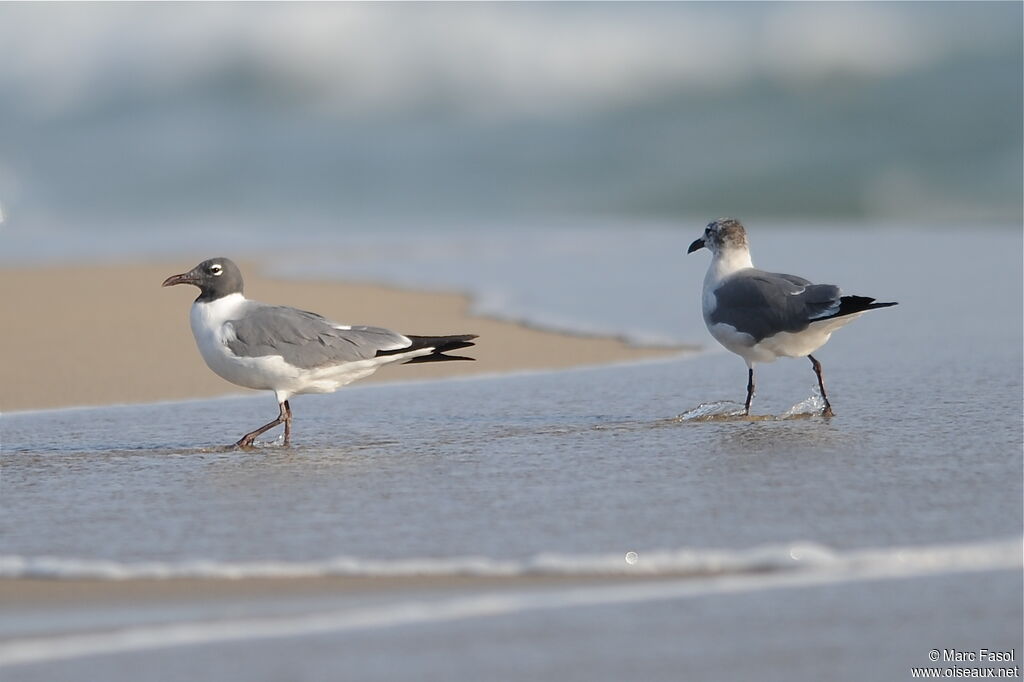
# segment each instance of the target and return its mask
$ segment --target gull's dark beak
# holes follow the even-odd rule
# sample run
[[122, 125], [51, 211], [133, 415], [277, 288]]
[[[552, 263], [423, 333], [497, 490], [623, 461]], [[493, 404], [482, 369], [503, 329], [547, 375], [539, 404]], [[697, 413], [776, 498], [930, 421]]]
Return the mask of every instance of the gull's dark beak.
[[689, 247], [687, 253], [689, 254], [694, 252], [706, 246], [703, 236], [694, 241]]
[[197, 280], [191, 271], [189, 272], [170, 276], [162, 283], [162, 287], [166, 287], [181, 284], [197, 284]]

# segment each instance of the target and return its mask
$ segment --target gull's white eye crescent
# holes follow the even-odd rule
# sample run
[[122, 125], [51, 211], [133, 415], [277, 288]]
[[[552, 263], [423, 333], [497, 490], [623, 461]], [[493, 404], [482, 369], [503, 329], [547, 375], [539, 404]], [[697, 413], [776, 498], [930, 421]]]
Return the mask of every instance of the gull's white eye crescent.
[[222, 266], [218, 264], [215, 264], [210, 267], [210, 272], [215, 276], [219, 276], [222, 274], [223, 270]]

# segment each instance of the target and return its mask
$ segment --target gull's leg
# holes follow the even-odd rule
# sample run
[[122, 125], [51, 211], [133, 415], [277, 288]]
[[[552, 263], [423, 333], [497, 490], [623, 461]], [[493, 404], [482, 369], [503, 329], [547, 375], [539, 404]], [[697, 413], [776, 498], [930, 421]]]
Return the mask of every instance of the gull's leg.
[[286, 401], [279, 405], [280, 410], [278, 417], [274, 420], [251, 432], [242, 437], [235, 445], [235, 447], [247, 448], [252, 446], [256, 438], [268, 430], [282, 423], [286, 423], [286, 435], [288, 432], [288, 425], [290, 418], [290, 409], [286, 414]]
[[291, 431], [292, 415], [289, 402], [286, 399], [282, 404], [285, 417], [284, 426], [284, 445], [287, 446], [290, 444], [290, 437]]
[[754, 373], [753, 368], [751, 365], [748, 369], [748, 381], [744, 415], [749, 416], [751, 404], [754, 393], [755, 384], [754, 383]]
[[810, 361], [816, 374], [821, 395], [824, 401], [825, 406], [822, 412], [822, 416], [830, 417], [834, 415], [830, 403], [828, 399], [823, 381], [822, 369], [820, 363], [811, 355], [807, 355]]

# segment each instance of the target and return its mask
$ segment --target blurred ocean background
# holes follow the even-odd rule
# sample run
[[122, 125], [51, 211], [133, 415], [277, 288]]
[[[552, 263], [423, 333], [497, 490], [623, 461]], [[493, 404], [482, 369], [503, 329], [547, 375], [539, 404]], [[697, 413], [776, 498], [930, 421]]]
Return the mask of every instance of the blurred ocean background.
[[[6, 5], [0, 13], [0, 41], [14, 58], [0, 62], [0, 263], [273, 255], [278, 274], [343, 278], [458, 290], [474, 295], [478, 311], [574, 332], [619, 333], [639, 342], [692, 342], [705, 338], [698, 322], [674, 312], [682, 307], [662, 292], [692, 285], [689, 280], [667, 280], [686, 245], [711, 217], [741, 217], [752, 231], [755, 261], [770, 269], [801, 268], [801, 263], [758, 261], [771, 241], [788, 245], [801, 234], [924, 230], [1020, 230], [1022, 217], [1022, 9], [1019, 3]], [[586, 308], [615, 295], [642, 273], [642, 285], [628, 296], [658, 294], [660, 315], [641, 318], [610, 299], [623, 316]], [[870, 281], [851, 281], [872, 296]], [[797, 228], [783, 239], [775, 228]]]
[[64, 237], [105, 241], [194, 239], [222, 230], [273, 237], [347, 233], [371, 227], [501, 229], [538, 216], [574, 219], [703, 221], [723, 213], [754, 219], [912, 221], [939, 224], [1019, 223], [1021, 215], [1021, 7], [1019, 3], [726, 3], [445, 5], [441, 4], [267, 4], [252, 5], [7, 5], [0, 14], [0, 41], [9, 57], [0, 64], [0, 184], [9, 237]]
[[[700, 344], [710, 352], [653, 364], [348, 390], [296, 404], [298, 446], [240, 454], [215, 447], [268, 408], [267, 397], [8, 414], [3, 417], [0, 577], [49, 578], [438, 575], [515, 577], [500, 589], [468, 583], [453, 595], [436, 586], [366, 596], [121, 602], [77, 608], [19, 606], [0, 619], [0, 667], [23, 680], [168, 678], [313, 679], [326, 670], [367, 679], [680, 679], [901, 679], [935, 647], [1010, 647], [1021, 640], [1022, 112], [1022, 4], [1016, 3], [221, 4], [0, 5], [0, 265], [173, 259], [184, 267], [213, 254], [261, 260], [273, 274], [465, 291], [479, 312], [564, 331], [621, 335], [637, 343]], [[677, 419], [705, 402], [742, 399], [746, 372], [740, 360], [712, 347], [697, 306], [708, 254], [684, 254], [707, 221], [722, 214], [741, 218], [749, 227], [755, 263], [902, 304], [844, 328], [820, 354], [839, 418], [806, 418], [816, 390], [808, 363], [783, 362], [761, 369], [755, 413], [791, 417], [757, 423]], [[271, 643], [249, 638], [261, 617], [284, 618]], [[593, 586], [594, 574], [654, 582]], [[179, 635], [197, 646], [161, 649]], [[636, 550], [636, 574], [621, 559]]]

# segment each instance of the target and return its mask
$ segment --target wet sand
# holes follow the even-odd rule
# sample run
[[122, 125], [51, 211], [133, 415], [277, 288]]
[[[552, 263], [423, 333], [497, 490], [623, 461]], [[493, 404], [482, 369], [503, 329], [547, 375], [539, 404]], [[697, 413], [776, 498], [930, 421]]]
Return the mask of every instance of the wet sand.
[[[169, 275], [187, 270], [195, 263], [183, 261], [161, 264], [74, 266], [0, 269], [0, 315], [5, 322], [1, 351], [8, 360], [0, 365], [0, 385], [7, 387], [0, 399], [0, 410], [5, 411], [202, 398], [250, 392], [221, 380], [206, 367], [198, 353], [189, 328], [188, 311], [197, 290], [184, 286], [161, 290], [160, 283]], [[617, 339], [579, 337], [542, 331], [515, 324], [470, 315], [468, 298], [463, 295], [413, 292], [381, 286], [330, 282], [297, 282], [263, 277], [257, 264], [242, 263], [247, 297], [312, 310], [341, 323], [377, 325], [405, 333], [428, 335], [475, 333], [481, 337], [470, 354], [477, 362], [459, 362], [383, 368], [366, 381], [424, 380], [467, 375], [564, 368], [640, 360], [678, 353], [683, 349], [634, 348]]]
[[364, 577], [359, 576], [217, 579], [209, 578], [139, 579], [124, 580], [0, 578], [0, 601], [11, 607], [99, 606], [123, 603], [136, 606], [142, 601], [171, 604], [186, 600], [237, 599], [256, 600], [269, 597], [295, 597], [324, 595], [375, 594], [393, 595], [400, 592], [451, 591], [589, 584], [610, 584], [643, 580], [666, 580], [675, 576], [608, 576], [480, 576]]

